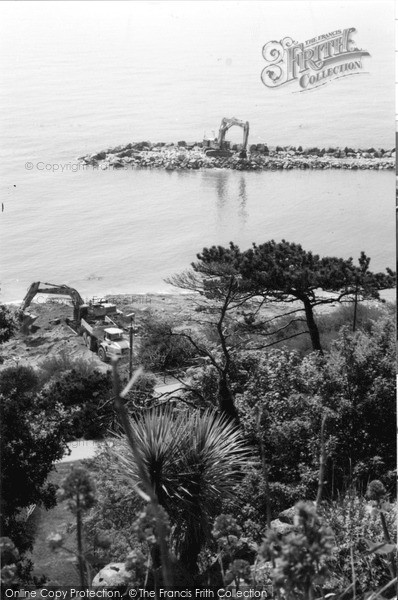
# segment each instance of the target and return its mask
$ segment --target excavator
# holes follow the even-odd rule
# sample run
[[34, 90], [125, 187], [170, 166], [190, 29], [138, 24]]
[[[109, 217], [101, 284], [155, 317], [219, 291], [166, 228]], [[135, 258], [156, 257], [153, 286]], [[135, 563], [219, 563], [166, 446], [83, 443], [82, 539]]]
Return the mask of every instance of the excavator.
[[247, 147], [249, 132], [249, 121], [244, 122], [234, 117], [230, 118], [224, 118], [222, 119], [217, 139], [211, 140], [206, 139], [202, 142], [205, 149], [206, 156], [215, 157], [231, 157], [234, 153], [229, 149], [230, 143], [225, 140], [226, 132], [233, 126], [238, 126], [243, 128], [243, 140], [242, 149], [239, 154], [239, 158], [246, 158], [247, 154]]
[[82, 317], [102, 317], [108, 315], [114, 315], [118, 312], [115, 305], [103, 301], [86, 303], [77, 290], [69, 286], [62, 284], [61, 285], [48, 283], [34, 282], [28, 289], [27, 293], [21, 305], [22, 312], [29, 315], [26, 311], [37, 294], [41, 294], [63, 296], [68, 296], [71, 298], [73, 307], [73, 322], [78, 323]]
[[31, 284], [23, 301], [21, 307], [21, 309], [24, 313], [30, 305], [32, 301], [37, 294], [52, 294], [60, 296], [68, 296], [71, 298], [74, 310], [73, 315], [73, 320], [78, 321], [80, 317], [80, 309], [85, 303], [77, 290], [66, 285], [59, 285], [48, 283], [42, 283], [39, 281]]
[[99, 358], [105, 362], [113, 356], [120, 357], [129, 352], [129, 342], [123, 338], [123, 330], [119, 328], [113, 319], [122, 313], [116, 309], [116, 305], [105, 302], [95, 302], [85, 303], [83, 299], [77, 290], [64, 284], [60, 285], [48, 283], [34, 282], [28, 289], [27, 293], [21, 305], [23, 316], [22, 332], [28, 333], [37, 316], [26, 311], [37, 294], [67, 296], [71, 298], [73, 306], [73, 320], [67, 320], [68, 325], [77, 333], [83, 336], [84, 342], [89, 349], [98, 353]]

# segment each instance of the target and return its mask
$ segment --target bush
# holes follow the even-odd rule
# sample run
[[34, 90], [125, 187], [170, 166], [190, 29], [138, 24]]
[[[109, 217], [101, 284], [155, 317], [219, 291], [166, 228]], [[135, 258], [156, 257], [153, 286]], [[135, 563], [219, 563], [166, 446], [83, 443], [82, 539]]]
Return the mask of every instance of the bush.
[[9, 340], [15, 334], [19, 327], [18, 313], [16, 311], [12, 311], [8, 306], [4, 305], [0, 305], [0, 344], [1, 344]]
[[140, 364], [146, 369], [154, 371], [163, 371], [167, 370], [180, 369], [189, 365], [196, 354], [196, 352], [192, 345], [186, 338], [176, 335], [171, 335], [176, 324], [170, 320], [151, 314], [146, 321], [137, 357]]
[[[286, 493], [284, 509], [289, 506], [295, 489], [305, 498], [314, 497], [317, 483], [320, 446], [319, 433], [322, 416], [327, 414], [326, 435], [326, 450], [327, 456], [325, 492], [333, 496], [345, 490], [352, 480], [364, 487], [370, 478], [382, 479], [385, 484], [390, 484], [395, 464], [395, 327], [391, 318], [387, 316], [369, 324], [370, 332], [360, 331], [353, 333], [344, 327], [334, 343], [329, 354], [323, 358], [314, 352], [301, 359], [297, 352], [271, 349], [267, 354], [253, 353], [245, 360], [241, 357], [238, 379], [235, 384], [236, 402], [242, 426], [249, 442], [256, 446], [262, 438], [271, 483], [281, 484], [279, 500], [282, 504]], [[250, 506], [253, 498], [260, 505], [259, 494], [249, 494], [246, 501]]]
[[0, 420], [2, 465], [1, 526], [3, 534], [11, 538], [22, 553], [31, 548], [34, 537], [34, 531], [27, 522], [23, 510], [33, 504], [43, 504], [47, 509], [55, 505], [55, 487], [46, 481], [55, 461], [62, 457], [66, 449], [62, 433], [62, 423], [51, 419], [49, 413], [39, 407], [31, 393], [17, 395], [14, 390], [7, 395], [0, 395]]
[[[282, 316], [272, 326], [273, 330], [276, 327], [282, 330], [272, 335], [268, 335], [273, 332], [271, 328], [267, 331], [268, 339], [268, 343], [279, 341], [278, 346], [284, 348], [289, 351], [297, 351], [302, 356], [313, 351], [311, 341], [305, 323], [301, 322], [295, 322], [289, 325], [288, 329], [283, 329], [291, 322], [291, 317], [286, 317]], [[317, 321], [322, 343], [322, 347], [326, 351], [330, 350], [334, 341], [338, 338], [340, 329], [345, 326], [352, 330], [354, 321], [354, 305], [352, 303], [340, 305], [329, 312], [318, 314]], [[362, 330], [370, 332], [374, 321], [384, 317], [390, 312], [390, 307], [382, 305], [368, 305], [358, 302], [356, 320], [356, 330]], [[286, 337], [301, 333], [303, 334], [291, 339], [283, 339]]]
[[14, 392], [16, 396], [25, 395], [29, 393], [33, 393], [37, 391], [39, 386], [39, 378], [35, 370], [31, 366], [18, 365], [16, 366], [12, 366], [5, 369], [0, 372], [0, 394], [7, 396]]
[[[375, 590], [384, 585], [390, 580], [389, 564], [385, 555], [369, 552], [365, 540], [383, 542], [383, 530], [378, 515], [371, 512], [369, 504], [364, 497], [358, 496], [351, 490], [336, 501], [323, 504], [321, 511], [324, 518], [334, 532], [334, 548], [329, 562], [329, 566], [334, 575], [336, 589], [341, 592], [352, 582], [352, 572], [351, 549], [353, 553], [357, 587], [357, 593], [362, 594], [370, 590]], [[394, 532], [396, 542], [396, 507], [390, 504], [390, 510], [386, 511], [387, 524], [390, 532]]]
[[[233, 495], [233, 485], [242, 479], [242, 470], [246, 466], [249, 453], [240, 433], [226, 418], [210, 411], [201, 412], [174, 411], [168, 407], [158, 407], [135, 417], [133, 425], [139, 455], [143, 458], [146, 475], [153, 486], [160, 504], [166, 511], [173, 526], [173, 540], [181, 561], [190, 572], [194, 571], [199, 552], [210, 536], [210, 523], [221, 508], [221, 498]], [[98, 531], [105, 532], [122, 531], [125, 537], [132, 533], [130, 516], [142, 505], [142, 500], [135, 495], [136, 486], [143, 487], [140, 468], [126, 440], [122, 437], [120, 442], [93, 462], [98, 465], [97, 479], [99, 495], [97, 508], [91, 519], [92, 532]], [[107, 469], [102, 468], [106, 461]], [[120, 553], [120, 547], [115, 550]]]
[[274, 532], [268, 531], [260, 551], [260, 555], [267, 560], [271, 560], [274, 566], [272, 575], [274, 584], [277, 588], [282, 588], [289, 600], [297, 600], [301, 598], [305, 600], [314, 598], [314, 589], [322, 589], [328, 572], [326, 564], [333, 546], [333, 533], [329, 527], [323, 523], [312, 505], [301, 502], [296, 506], [297, 520], [295, 530], [281, 537]]
[[93, 373], [97, 366], [97, 364], [94, 358], [88, 359], [90, 360], [80, 358], [72, 357], [67, 350], [61, 350], [58, 354], [54, 355], [48, 356], [41, 360], [39, 364], [40, 374], [40, 380], [42, 385], [53, 379], [58, 378], [66, 371], [73, 371], [83, 377], [90, 377]]
[[[230, 513], [235, 517], [244, 531], [245, 535], [260, 543], [264, 533], [267, 501], [267, 491], [263, 471], [258, 467], [251, 467], [246, 470], [245, 476], [240, 485], [236, 488], [234, 498], [223, 502], [223, 511]], [[289, 483], [274, 481], [269, 482], [269, 499], [272, 516], [272, 518], [277, 518], [278, 514], [285, 509], [292, 506], [301, 499], [308, 497], [308, 491], [305, 484], [296, 481]]]
[[109, 372], [105, 373], [94, 371], [86, 376], [73, 370], [64, 372], [56, 379], [48, 383], [37, 396], [36, 403], [41, 409], [52, 415], [53, 419], [62, 422], [64, 434], [68, 440], [75, 440], [80, 438], [91, 439], [101, 438], [107, 433], [108, 429], [113, 427], [115, 423], [115, 415], [112, 397], [112, 382]]

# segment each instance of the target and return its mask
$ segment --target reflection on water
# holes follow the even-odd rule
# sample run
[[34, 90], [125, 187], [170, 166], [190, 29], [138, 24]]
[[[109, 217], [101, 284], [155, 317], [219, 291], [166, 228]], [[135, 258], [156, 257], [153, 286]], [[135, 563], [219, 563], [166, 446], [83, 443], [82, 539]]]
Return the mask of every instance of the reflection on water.
[[224, 207], [226, 203], [227, 197], [227, 192], [228, 172], [222, 172], [215, 174], [217, 175], [215, 180], [216, 184], [217, 202], [217, 206], [221, 211]]
[[239, 183], [239, 191], [238, 195], [239, 201], [239, 209], [238, 213], [242, 226], [244, 226], [247, 220], [248, 216], [247, 209], [246, 211], [247, 197], [246, 180], [244, 175], [241, 175]]
[[214, 189], [216, 193], [217, 218], [218, 224], [221, 228], [225, 228], [233, 221], [238, 219], [240, 227], [243, 230], [248, 218], [248, 212], [247, 210], [248, 198], [246, 178], [246, 174], [226, 171], [203, 172], [203, 177], [206, 188]]

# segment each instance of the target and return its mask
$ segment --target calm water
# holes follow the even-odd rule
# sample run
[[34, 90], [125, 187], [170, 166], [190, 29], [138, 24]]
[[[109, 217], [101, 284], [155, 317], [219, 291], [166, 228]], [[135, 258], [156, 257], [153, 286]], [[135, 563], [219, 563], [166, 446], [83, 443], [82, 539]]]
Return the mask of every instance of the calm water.
[[[204, 132], [216, 131], [222, 116], [234, 116], [250, 121], [250, 143], [394, 147], [393, 3], [357, 2], [298, 2], [155, 2], [5, 3], [0, 57], [3, 85], [0, 91], [2, 144], [0, 155], [2, 172], [1, 188], [4, 211], [1, 216], [1, 300], [19, 300], [32, 280], [73, 284], [84, 295], [119, 292], [141, 292], [167, 289], [162, 278], [187, 267], [204, 245], [237, 242], [244, 248], [254, 242], [285, 238], [321, 254], [358, 255], [363, 248], [372, 258], [373, 268], [381, 269], [394, 263], [394, 177], [392, 173], [336, 172], [239, 173], [217, 171], [178, 173], [139, 171], [54, 172], [43, 169], [42, 164], [68, 165], [79, 155], [124, 142], [148, 139], [154, 141], [201, 140]], [[356, 26], [355, 42], [370, 53], [362, 75], [345, 78], [308, 93], [295, 93], [297, 89], [266, 90], [259, 78], [264, 65], [260, 50], [265, 42], [288, 35], [302, 41], [338, 28]], [[230, 139], [240, 142], [241, 130], [231, 131]], [[25, 170], [27, 160], [34, 164], [33, 170]]]

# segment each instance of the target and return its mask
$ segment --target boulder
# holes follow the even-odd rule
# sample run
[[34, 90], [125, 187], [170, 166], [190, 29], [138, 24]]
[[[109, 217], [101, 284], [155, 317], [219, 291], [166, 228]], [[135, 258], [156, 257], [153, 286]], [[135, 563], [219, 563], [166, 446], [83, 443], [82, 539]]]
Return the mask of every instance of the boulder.
[[106, 153], [105, 151], [101, 151], [96, 154], [92, 154], [91, 157], [91, 159], [98, 160], [104, 160], [106, 157]]
[[94, 578], [92, 582], [92, 587], [115, 587], [120, 586], [127, 585], [131, 578], [131, 573], [126, 570], [124, 563], [110, 563], [103, 568]]
[[296, 510], [295, 506], [286, 509], [278, 514], [278, 519], [284, 523], [294, 524], [294, 518], [296, 514]]
[[130, 157], [134, 155], [134, 153], [135, 153], [133, 149], [126, 149], [122, 151], [116, 154], [118, 155], [115, 155], [119, 157], [119, 158]]
[[144, 141], [143, 142], [135, 143], [132, 147], [133, 150], [137, 151], [148, 150], [151, 146], [150, 142]]
[[123, 145], [119, 145], [113, 148], [109, 149], [108, 149], [107, 153], [110, 153], [115, 154], [122, 151], [125, 147]]
[[271, 529], [278, 533], [282, 535], [289, 533], [294, 529], [293, 525], [286, 523], [283, 522], [278, 519], [276, 519], [271, 521]]

